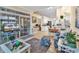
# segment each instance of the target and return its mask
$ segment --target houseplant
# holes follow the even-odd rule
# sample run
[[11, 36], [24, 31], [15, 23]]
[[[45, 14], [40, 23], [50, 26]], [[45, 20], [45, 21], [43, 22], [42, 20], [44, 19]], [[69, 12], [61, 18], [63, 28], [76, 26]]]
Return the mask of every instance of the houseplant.
[[76, 48], [76, 34], [72, 32], [68, 32], [70, 33], [67, 33], [66, 37], [67, 43], [67, 45], [73, 48]]

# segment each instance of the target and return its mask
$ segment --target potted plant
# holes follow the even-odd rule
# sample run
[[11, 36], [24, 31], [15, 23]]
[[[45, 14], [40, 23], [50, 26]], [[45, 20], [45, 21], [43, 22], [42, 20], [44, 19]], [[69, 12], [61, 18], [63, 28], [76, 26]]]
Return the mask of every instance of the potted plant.
[[72, 32], [68, 32], [70, 33], [67, 33], [66, 37], [67, 43], [67, 45], [73, 48], [76, 48], [76, 34]]

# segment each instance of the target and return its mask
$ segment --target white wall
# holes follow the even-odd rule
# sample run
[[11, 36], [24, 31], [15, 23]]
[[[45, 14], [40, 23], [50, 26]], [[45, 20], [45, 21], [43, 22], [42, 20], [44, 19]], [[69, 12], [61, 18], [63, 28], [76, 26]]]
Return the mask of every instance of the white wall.
[[42, 20], [42, 31], [47, 32], [48, 30], [48, 26], [44, 26], [43, 25], [46, 25], [48, 22], [49, 18], [44, 16], [43, 16]]
[[65, 17], [65, 13], [67, 15], [68, 13], [69, 18], [70, 16], [69, 21], [71, 25], [70, 25], [72, 30], [77, 32], [78, 33], [79, 33], [79, 29], [75, 27], [76, 19], [76, 7], [72, 6], [74, 7], [68, 6], [69, 7], [66, 6], [58, 9], [57, 10], [57, 18], [60, 19], [60, 15], [64, 15]]
[[75, 27], [76, 19], [76, 7], [73, 7], [71, 12], [72, 12], [71, 20], [72, 18], [71, 22], [71, 26], [74, 32], [75, 30], [79, 35], [79, 29]]

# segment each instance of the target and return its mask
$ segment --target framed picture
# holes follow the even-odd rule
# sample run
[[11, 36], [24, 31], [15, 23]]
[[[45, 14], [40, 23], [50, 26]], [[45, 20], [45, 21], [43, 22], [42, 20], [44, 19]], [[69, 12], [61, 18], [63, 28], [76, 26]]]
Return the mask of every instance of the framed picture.
[[37, 17], [32, 16], [32, 23], [36, 23], [37, 21]]

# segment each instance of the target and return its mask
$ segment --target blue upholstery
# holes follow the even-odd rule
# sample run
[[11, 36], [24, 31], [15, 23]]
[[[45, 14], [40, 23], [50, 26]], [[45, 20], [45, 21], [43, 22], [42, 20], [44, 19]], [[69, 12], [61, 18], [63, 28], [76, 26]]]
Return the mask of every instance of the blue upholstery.
[[48, 47], [49, 47], [51, 43], [49, 37], [43, 36], [45, 37], [42, 37], [40, 42], [41, 46]]
[[54, 47], [57, 48], [58, 48], [58, 44], [59, 38], [60, 33], [56, 32], [55, 34], [54, 32]]

